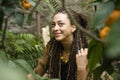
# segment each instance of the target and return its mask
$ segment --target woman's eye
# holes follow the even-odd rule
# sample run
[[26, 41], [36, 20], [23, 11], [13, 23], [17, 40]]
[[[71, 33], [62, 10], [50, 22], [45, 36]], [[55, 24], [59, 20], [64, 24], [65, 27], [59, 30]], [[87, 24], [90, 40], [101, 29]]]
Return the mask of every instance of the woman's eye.
[[54, 27], [55, 25], [55, 23], [51, 23], [51, 27]]
[[65, 24], [63, 23], [59, 23], [59, 26], [63, 26]]

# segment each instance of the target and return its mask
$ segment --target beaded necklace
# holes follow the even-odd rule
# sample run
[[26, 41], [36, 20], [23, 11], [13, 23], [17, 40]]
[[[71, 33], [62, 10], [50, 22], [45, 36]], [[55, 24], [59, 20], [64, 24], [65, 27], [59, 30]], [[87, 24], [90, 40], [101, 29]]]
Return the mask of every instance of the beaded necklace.
[[65, 63], [66, 63], [70, 60], [66, 60], [63, 56], [63, 54], [62, 52], [60, 59], [61, 57], [61, 60]]

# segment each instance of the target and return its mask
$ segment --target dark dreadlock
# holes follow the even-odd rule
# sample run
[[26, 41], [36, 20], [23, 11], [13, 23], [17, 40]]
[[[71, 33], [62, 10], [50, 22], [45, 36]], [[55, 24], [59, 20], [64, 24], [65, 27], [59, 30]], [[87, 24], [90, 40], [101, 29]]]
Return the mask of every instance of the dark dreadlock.
[[[48, 45], [50, 46], [48, 59], [47, 62], [47, 66], [46, 66], [51, 77], [54, 78], [60, 78], [60, 75], [61, 71], [60, 73], [61, 67], [61, 63], [60, 56], [61, 52], [62, 54], [63, 48], [62, 44], [58, 41], [55, 40], [55, 38], [53, 38], [49, 41]], [[74, 41], [73, 39], [70, 55], [69, 60], [68, 66], [69, 64], [68, 71], [67, 80], [76, 80], [76, 67], [77, 69], [76, 62], [76, 54], [77, 54], [79, 49], [81, 49], [81, 47], [86, 47], [87, 43], [86, 39], [83, 33], [78, 29], [75, 29], [77, 30], [73, 33], [74, 37]], [[71, 10], [72, 15], [76, 20], [83, 28], [87, 28], [87, 22], [86, 18], [82, 15], [75, 12], [76, 11]], [[58, 10], [57, 10], [55, 14], [60, 13], [67, 14], [67, 13], [64, 9], [60, 9]], [[73, 24], [70, 17], [67, 17], [70, 19], [71, 23], [72, 24]]]

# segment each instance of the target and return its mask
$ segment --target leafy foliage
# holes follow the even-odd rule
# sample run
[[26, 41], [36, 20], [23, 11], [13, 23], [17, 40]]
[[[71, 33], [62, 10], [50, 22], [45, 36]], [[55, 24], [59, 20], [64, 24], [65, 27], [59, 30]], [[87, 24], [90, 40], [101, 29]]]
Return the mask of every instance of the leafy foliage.
[[102, 56], [103, 50], [102, 44], [94, 40], [90, 40], [92, 41], [89, 43], [89, 50], [88, 57], [89, 61], [88, 59], [89, 63], [88, 66], [89, 64], [89, 68], [90, 72], [95, 69], [95, 68], [99, 62]]
[[95, 28], [96, 29], [101, 29], [105, 24], [104, 25], [105, 20], [110, 14], [114, 8], [114, 4], [111, 0], [110, 2], [103, 3], [99, 3], [99, 5], [97, 7], [98, 9], [94, 15], [92, 19], [91, 26]]
[[[15, 19], [18, 25], [22, 27], [25, 21], [25, 18], [28, 17], [28, 19], [29, 25], [33, 20], [33, 15], [30, 11], [36, 4], [35, 0], [27, 0], [28, 2], [28, 3], [32, 4], [32, 8], [27, 10], [24, 10], [22, 5], [21, 2], [23, 0], [0, 0], [0, 38], [1, 36], [0, 43], [0, 68], [3, 70], [0, 73], [1, 74], [0, 77], [2, 80], [28, 80], [27, 78], [27, 74], [30, 73], [31, 73], [36, 80], [43, 80], [48, 79], [35, 74], [33, 71], [33, 69], [37, 64], [37, 59], [40, 58], [41, 58], [44, 47], [42, 39], [38, 40], [37, 37], [31, 34], [25, 33], [15, 34], [11, 32], [5, 31], [4, 30], [5, 34], [4, 45], [6, 47], [1, 47], [2, 43], [3, 31], [3, 29], [8, 26], [4, 26], [2, 25], [7, 24], [10, 22], [8, 21], [8, 23], [4, 23], [4, 16], [6, 20], [7, 20], [12, 17], [13, 18]], [[47, 4], [53, 12], [58, 6], [58, 4], [57, 3], [53, 4], [56, 6], [52, 7], [51, 2]], [[38, 5], [35, 10], [40, 11], [42, 7], [40, 6], [42, 5]], [[7, 77], [5, 77], [1, 75], [5, 75]], [[30, 14], [30, 15], [28, 14], [29, 12]], [[14, 76], [16, 77], [11, 77]], [[18, 72], [16, 72], [17, 70]], [[19, 74], [17, 73], [19, 72]], [[41, 8], [38, 8], [39, 7]], [[10, 66], [7, 66], [8, 65]]]
[[[42, 40], [38, 40], [35, 35], [24, 33], [26, 34], [14, 34], [10, 32], [6, 32], [5, 42], [5, 48], [1, 48], [0, 53], [0, 70], [1, 68], [0, 75], [1, 73], [0, 78], [3, 80], [27, 80], [26, 76], [24, 76], [28, 73], [31, 73], [35, 78], [37, 80], [43, 80], [46, 79], [42, 77], [35, 74], [32, 70], [37, 64], [37, 59], [40, 58], [41, 58], [42, 54], [44, 48]], [[88, 57], [89, 61], [88, 67], [89, 65], [90, 74], [93, 74], [94, 79], [96, 80], [100, 79], [101, 74], [105, 71], [106, 71], [116, 80], [120, 80], [119, 75], [120, 77], [119, 70], [120, 72], [119, 67], [120, 63], [119, 63], [116, 65], [112, 65], [112, 61], [116, 60], [116, 62], [119, 61], [120, 57], [120, 38], [119, 36], [120, 32], [119, 28], [120, 24], [120, 20], [117, 20], [114, 24], [110, 26], [111, 30], [109, 34], [103, 41], [105, 41], [105, 43], [102, 43], [92, 39], [89, 44], [89, 53]], [[23, 8], [20, 2], [22, 1], [20, 0], [0, 0], [0, 31], [2, 32], [4, 28], [4, 17], [6, 19], [13, 17], [15, 18], [18, 25], [22, 27], [24, 23], [25, 18], [28, 17], [27, 20], [29, 24], [33, 22], [31, 21], [34, 21], [33, 16], [34, 15], [30, 12], [33, 8], [37, 3], [36, 4], [35, 0], [28, 0], [29, 3], [33, 5], [32, 6], [31, 8], [26, 10], [24, 9]], [[95, 6], [96, 7], [96, 11], [94, 15], [91, 20], [91, 27], [95, 29], [101, 30], [101, 28], [105, 26], [105, 21], [112, 11], [118, 9], [116, 10], [120, 10], [120, 0], [91, 0], [94, 2], [92, 2]], [[54, 12], [59, 6], [59, 4], [54, 0], [44, 0], [52, 12]], [[38, 5], [34, 10], [40, 12], [41, 9], [45, 9], [40, 5]], [[0, 42], [2, 38], [2, 33], [0, 33]], [[28, 14], [27, 16], [26, 12], [27, 11], [31, 13], [30, 15]], [[8, 77], [3, 77], [2, 75], [6, 75]], [[14, 75], [15, 77], [10, 77]], [[102, 63], [101, 60], [101, 59], [103, 59]], [[117, 68], [117, 70], [114, 69]], [[10, 71], [10, 73], [7, 72]], [[1, 46], [1, 42], [0, 44]], [[19, 75], [18, 73], [19, 71]]]
[[108, 43], [107, 52], [107, 56], [110, 58], [116, 58], [114, 57], [119, 58], [120, 56], [120, 48], [119, 50], [120, 44], [120, 37], [119, 36], [120, 32], [119, 28], [120, 22], [120, 18], [117, 22], [116, 20], [116, 24], [115, 22], [111, 27], [112, 30], [110, 32], [106, 39], [106, 40]]
[[0, 78], [2, 80], [28, 80], [26, 76], [26, 72], [21, 69], [23, 68], [21, 68], [13, 62], [11, 61], [6, 62], [0, 59], [0, 70], [1, 68], [0, 75], [1, 73]]
[[30, 34], [21, 34], [23, 33], [16, 35], [13, 34], [9, 32], [7, 33], [6, 46], [6, 53], [10, 55], [12, 58], [17, 59], [25, 59], [32, 67], [33, 68], [35, 67], [37, 63], [37, 59], [41, 57], [42, 56], [42, 52], [44, 48], [43, 43], [42, 41], [38, 40], [37, 39], [34, 35]]
[[[113, 80], [119, 80], [119, 78], [120, 74], [118, 74], [119, 72], [119, 66], [118, 68], [119, 63], [120, 59], [120, 55], [119, 46], [120, 48], [119, 39], [119, 35], [118, 37], [119, 32], [120, 20], [117, 20], [114, 24], [110, 25], [109, 24], [110, 30], [110, 31], [108, 35], [105, 39], [100, 39], [104, 41], [103, 43], [98, 42], [94, 40], [91, 40], [90, 44], [89, 45], [89, 53], [88, 57], [89, 59], [89, 63], [90, 73], [93, 74], [94, 79], [96, 80], [100, 79], [102, 73], [105, 71], [109, 74], [115, 79]], [[93, 17], [92, 16], [91, 24], [92, 28], [94, 27], [95, 31], [97, 28], [98, 32], [102, 29], [100, 28], [102, 28], [106, 26], [105, 21], [108, 17], [109, 15], [110, 17], [111, 12], [115, 10], [120, 10], [120, 6], [119, 8], [118, 4], [120, 4], [120, 3], [117, 3], [117, 6], [116, 3], [116, 2], [120, 1], [118, 0], [95, 0], [93, 2], [94, 4], [97, 3], [95, 6], [97, 7], [97, 9]], [[113, 66], [114, 61], [118, 65], [114, 65]], [[114, 67], [116, 67], [118, 73], [116, 73], [116, 71]], [[98, 37], [99, 34], [98, 34], [97, 34]], [[113, 17], [115, 17], [114, 15]], [[101, 60], [102, 58], [102, 62]], [[114, 75], [115, 74], [117, 75]]]
[[14, 16], [18, 25], [21, 26], [23, 26], [24, 20], [24, 14], [22, 13], [15, 13]]
[[[20, 33], [22, 34], [14, 34], [10, 32], [8, 32], [6, 33], [5, 48], [5, 52], [4, 50], [0, 50], [0, 61], [3, 63], [0, 63], [1, 66], [0, 67], [1, 68], [4, 70], [0, 72], [2, 73], [1, 74], [5, 75], [8, 77], [3, 77], [2, 75], [1, 79], [6, 80], [17, 80], [21, 79], [24, 80], [28, 80], [27, 78], [27, 74], [30, 73], [31, 73], [36, 80], [42, 80], [42, 77], [41, 77], [37, 75], [33, 72], [33, 68], [37, 65], [37, 59], [40, 58], [41, 58], [43, 50], [44, 49], [43, 42], [37, 39], [36, 36], [35, 36], [31, 34], [23, 33], [25, 34]], [[14, 78], [15, 77], [10, 77], [9, 74], [13, 75], [15, 76], [16, 74], [16, 77]], [[16, 71], [20, 72], [19, 73], [19, 76], [18, 73]], [[3, 71], [6, 71], [6, 72], [8, 73], [3, 72]], [[9, 72], [8, 72], [6, 70], [9, 70]], [[10, 65], [8, 66], [5, 65]], [[4, 68], [2, 68], [3, 66]], [[7, 67], [4, 67], [5, 66]], [[16, 79], [17, 78], [19, 79]]]
[[48, 4], [49, 8], [53, 11], [51, 12], [55, 12], [56, 9], [59, 8], [59, 4], [54, 0], [43, 0]]

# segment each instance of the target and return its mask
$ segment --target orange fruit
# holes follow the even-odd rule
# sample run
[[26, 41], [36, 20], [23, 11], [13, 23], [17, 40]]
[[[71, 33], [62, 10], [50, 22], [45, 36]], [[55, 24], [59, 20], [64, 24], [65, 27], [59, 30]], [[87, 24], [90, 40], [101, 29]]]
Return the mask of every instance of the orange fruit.
[[105, 24], [109, 26], [109, 25], [113, 24], [116, 20], [120, 18], [120, 10], [114, 10], [110, 15], [105, 22]]
[[32, 7], [32, 4], [31, 4], [25, 0], [22, 0], [22, 5], [24, 9], [28, 9]]
[[100, 32], [100, 35], [101, 39], [104, 39], [108, 34], [110, 30], [110, 27], [109, 26], [105, 26]]

